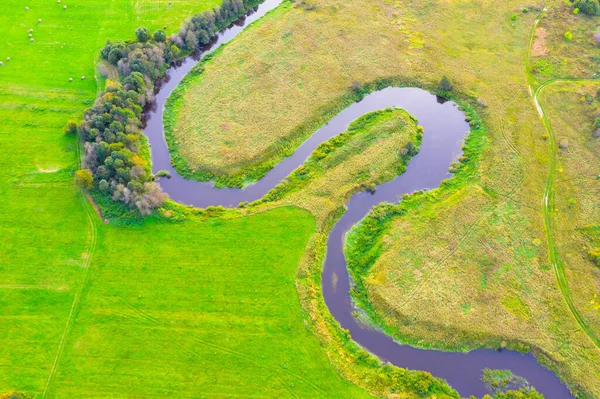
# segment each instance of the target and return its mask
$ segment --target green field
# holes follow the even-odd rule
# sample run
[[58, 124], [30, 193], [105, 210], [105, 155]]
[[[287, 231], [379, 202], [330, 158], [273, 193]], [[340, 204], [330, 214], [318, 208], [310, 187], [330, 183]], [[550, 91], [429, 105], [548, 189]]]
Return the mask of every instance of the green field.
[[[141, 23], [153, 29], [166, 25], [176, 31], [185, 16], [213, 6], [218, 2], [174, 1], [171, 7], [168, 1], [86, 1], [82, 4], [69, 4], [66, 10], [54, 2], [32, 0], [27, 5], [13, 0], [2, 4], [0, 58], [11, 57], [0, 69], [0, 115], [4, 121], [0, 142], [0, 230], [3, 234], [0, 255], [0, 306], [3, 324], [0, 334], [0, 392], [22, 391], [38, 397], [81, 397], [248, 396], [250, 392], [262, 397], [330, 397], [338, 393], [347, 397], [369, 396], [339, 376], [316, 337], [307, 326], [307, 318], [298, 300], [295, 282], [297, 266], [314, 231], [313, 217], [305, 211], [285, 207], [253, 216], [209, 219], [188, 215], [185, 222], [150, 220], [136, 226], [104, 225], [72, 182], [77, 163], [76, 141], [61, 132], [67, 120], [80, 118], [84, 109], [92, 104], [98, 90], [93, 63], [106, 39], [130, 38]], [[28, 31], [33, 28], [34, 43], [29, 40]]]
[[[0, 306], [4, 326], [0, 331], [0, 392], [22, 392], [37, 397], [340, 397], [449, 398], [457, 395], [431, 376], [382, 365], [355, 345], [329, 314], [321, 296], [320, 276], [327, 234], [351, 194], [390, 179], [402, 171], [410, 156], [403, 149], [421, 138], [416, 122], [402, 110], [388, 110], [363, 116], [343, 134], [318, 148], [301, 169], [264, 199], [243, 210], [193, 210], [170, 202], [146, 220], [112, 220], [105, 225], [72, 180], [79, 158], [78, 142], [61, 131], [69, 119], [78, 120], [92, 103], [104, 79], [93, 66], [106, 39], [130, 39], [139, 25], [176, 32], [186, 16], [213, 7], [220, 0], [86, 0], [81, 3], [7, 0], [0, 16], [0, 116], [4, 122], [0, 139]], [[554, 83], [538, 93], [549, 123], [544, 127], [529, 91], [548, 79], [566, 76], [588, 77], [596, 71], [593, 42], [594, 18], [574, 15], [560, 0], [551, 0], [539, 26], [547, 30], [542, 52], [527, 62], [533, 23], [544, 5], [528, 5], [515, 1], [309, 1], [285, 3], [223, 48], [181, 90], [181, 97], [170, 103], [171, 135], [178, 167], [195, 176], [232, 184], [254, 179], [292, 150], [316, 128], [375, 85], [416, 85], [433, 91], [444, 74], [454, 85], [456, 99], [476, 122], [457, 176], [433, 192], [412, 196], [401, 204], [402, 218], [392, 211], [372, 232], [356, 229], [348, 242], [348, 255], [358, 282], [357, 299], [374, 321], [396, 337], [418, 346], [462, 350], [480, 347], [530, 349], [583, 397], [600, 397], [600, 352], [593, 338], [600, 333], [598, 272], [586, 252], [600, 245], [597, 222], [598, 152], [592, 125], [597, 108], [596, 83]], [[542, 202], [549, 177], [555, 177], [551, 207]], [[562, 33], [571, 29], [575, 38], [566, 44]], [[566, 139], [569, 145], [559, 150], [556, 145]]]
[[[178, 167], [195, 177], [216, 176], [222, 182], [234, 184], [260, 176], [262, 170], [286, 154], [318, 126], [353, 100], [352, 86], [376, 83], [434, 88], [444, 74], [452, 80], [459, 102], [471, 102], [484, 127], [468, 142], [468, 154], [455, 179], [434, 192], [414, 197], [400, 206], [408, 212], [403, 217], [391, 217], [372, 259], [357, 259], [363, 269], [361, 299], [374, 320], [395, 336], [419, 346], [459, 350], [507, 345], [520, 350], [533, 350], [544, 363], [555, 370], [579, 394], [590, 398], [600, 395], [600, 352], [595, 341], [599, 320], [594, 306], [598, 289], [593, 279], [596, 270], [582, 249], [576, 264], [558, 263], [549, 255], [569, 244], [563, 242], [575, 225], [565, 215], [545, 206], [543, 200], [551, 170], [551, 141], [530, 94], [546, 79], [558, 76], [588, 76], [594, 73], [593, 17], [577, 15], [560, 0], [528, 5], [514, 1], [451, 2], [441, 1], [375, 2], [311, 1], [284, 5], [251, 30], [241, 35], [204, 66], [203, 73], [192, 78], [170, 110], [177, 117], [170, 131]], [[528, 55], [531, 43], [536, 41], [532, 26], [545, 5], [549, 8], [538, 26], [547, 30], [545, 53]], [[319, 208], [308, 191], [298, 190], [283, 202], [298, 203], [308, 210]], [[573, 31], [574, 39], [566, 43], [564, 32]], [[545, 63], [555, 65], [554, 69], [538, 71]], [[590, 188], [584, 198], [595, 198]], [[552, 111], [546, 111], [552, 124]]]

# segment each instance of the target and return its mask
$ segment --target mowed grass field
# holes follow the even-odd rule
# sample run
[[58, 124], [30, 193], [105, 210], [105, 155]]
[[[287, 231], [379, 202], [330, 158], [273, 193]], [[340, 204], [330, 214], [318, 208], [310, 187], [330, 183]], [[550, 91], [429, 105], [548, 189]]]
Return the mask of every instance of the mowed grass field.
[[[185, 17], [215, 5], [216, 1], [181, 0], [139, 1], [53, 1], [32, 0], [27, 2], [9, 0], [2, 3], [0, 53], [0, 117], [3, 121], [0, 137], [0, 310], [2, 325], [0, 332], [0, 392], [22, 391], [37, 397], [249, 397], [331, 397], [334, 393], [353, 398], [366, 395], [338, 375], [315, 336], [308, 331], [294, 282], [296, 269], [315, 224], [308, 212], [285, 208], [246, 218], [207, 221], [192, 217], [182, 223], [150, 221], [134, 227], [103, 225], [72, 182], [77, 162], [77, 142], [61, 132], [67, 120], [80, 118], [84, 109], [92, 104], [98, 90], [93, 63], [106, 39], [132, 38], [136, 27], [143, 24], [153, 30], [167, 25], [167, 32], [176, 31]], [[28, 38], [29, 29], [33, 29], [34, 44]]]
[[[458, 183], [429, 194], [405, 216], [394, 221], [391, 229], [382, 241], [382, 254], [365, 279], [374, 314], [385, 317], [384, 324], [397, 336], [419, 346], [452, 349], [507, 346], [531, 348], [577, 392], [587, 397], [600, 396], [600, 351], [580, 327], [564, 301], [549, 260], [542, 201], [548, 177], [549, 151], [545, 129], [529, 93], [526, 65], [532, 23], [545, 4], [505, 1], [451, 2], [441, 1], [424, 2], [307, 1], [284, 5], [252, 29], [239, 36], [205, 66], [204, 73], [194, 78], [175, 110], [181, 115], [172, 133], [179, 151], [192, 169], [209, 171], [219, 176], [239, 176], [255, 170], [293, 148], [313, 128], [351, 101], [351, 85], [386, 79], [432, 87], [446, 74], [458, 92], [477, 98], [486, 133], [478, 143], [476, 167]], [[571, 19], [571, 13], [560, 0], [546, 3], [558, 29], [589, 29], [589, 19]], [[577, 65], [580, 51], [561, 52], [563, 36], [549, 35], [547, 47], [554, 58], [564, 57], [564, 65]], [[573, 297], [593, 298], [597, 291], [590, 266], [586, 285], [582, 279], [571, 288]], [[309, 191], [293, 193], [306, 209], [313, 207]], [[583, 310], [586, 305], [577, 299], [589, 325], [596, 325], [597, 313]], [[230, 68], [227, 75], [220, 73], [223, 68]], [[580, 38], [588, 47], [589, 37]], [[584, 28], [572, 27], [580, 22]]]
[[48, 393], [49, 397], [214, 397], [331, 397], [341, 393], [346, 397], [368, 397], [358, 387], [354, 387], [337, 375], [316, 338], [305, 326], [294, 282], [298, 263], [315, 225], [309, 213], [289, 208], [280, 208], [260, 215], [228, 219], [191, 220], [183, 223], [157, 222], [130, 228], [108, 227], [101, 230], [96, 255], [77, 317], [70, 333], [52, 385]]

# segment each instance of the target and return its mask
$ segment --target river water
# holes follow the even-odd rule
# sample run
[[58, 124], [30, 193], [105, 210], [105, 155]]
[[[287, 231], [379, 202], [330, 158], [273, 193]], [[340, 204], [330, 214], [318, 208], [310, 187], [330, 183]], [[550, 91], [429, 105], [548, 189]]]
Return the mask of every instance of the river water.
[[235, 37], [248, 25], [279, 5], [282, 0], [268, 0], [219, 34], [210, 47], [198, 56], [185, 59], [181, 64], [170, 69], [156, 96], [156, 106], [146, 114], [147, 125], [144, 131], [151, 146], [153, 171], [166, 170], [171, 173], [171, 179], [161, 179], [161, 185], [173, 200], [184, 204], [202, 207], [221, 205], [227, 207], [237, 206], [240, 202], [250, 202], [261, 198], [302, 163], [319, 144], [344, 131], [352, 121], [366, 113], [391, 107], [403, 108], [418, 119], [424, 130], [422, 145], [418, 154], [411, 159], [405, 172], [393, 180], [378, 186], [374, 194], [363, 192], [353, 195], [347, 204], [347, 211], [334, 226], [328, 238], [326, 259], [322, 276], [323, 296], [330, 311], [343, 328], [349, 330], [354, 341], [381, 359], [401, 367], [426, 371], [444, 379], [463, 396], [473, 395], [480, 396], [489, 393], [480, 379], [483, 368], [509, 369], [526, 379], [549, 399], [571, 398], [569, 391], [552, 372], [538, 364], [532, 355], [505, 350], [501, 352], [489, 349], [484, 349], [461, 353], [419, 349], [398, 343], [382, 332], [363, 324], [351, 315], [355, 310], [349, 293], [350, 283], [343, 251], [344, 237], [351, 227], [365, 217], [374, 206], [383, 202], [397, 203], [405, 193], [438, 187], [441, 181], [449, 177], [449, 166], [460, 155], [463, 142], [470, 129], [464, 115], [453, 102], [446, 102], [419, 88], [399, 88], [391, 87], [369, 94], [362, 100], [346, 108], [318, 130], [299, 147], [293, 155], [283, 160], [259, 181], [243, 189], [216, 189], [212, 183], [187, 180], [178, 174], [171, 164], [169, 150], [164, 136], [163, 113], [166, 100], [193, 66], [206, 54]]

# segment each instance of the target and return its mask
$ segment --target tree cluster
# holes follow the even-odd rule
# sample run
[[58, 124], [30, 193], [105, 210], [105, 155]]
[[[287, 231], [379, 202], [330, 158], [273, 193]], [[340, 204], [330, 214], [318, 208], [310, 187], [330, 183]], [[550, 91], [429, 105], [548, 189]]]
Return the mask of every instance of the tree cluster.
[[581, 12], [586, 14], [595, 16], [600, 15], [600, 5], [598, 0], [571, 0], [571, 2], [576, 10], [577, 8]]
[[206, 45], [217, 32], [245, 14], [262, 0], [224, 0], [221, 6], [194, 16], [187, 20], [179, 32], [169, 37], [160, 29], [151, 34], [149, 29], [142, 27], [135, 30], [137, 41], [107, 42], [101, 53], [101, 58], [118, 68], [119, 81], [108, 84], [106, 90], [99, 94], [92, 108], [86, 111], [83, 121], [78, 125], [71, 121], [65, 129], [65, 133], [79, 133], [85, 144], [84, 169], [77, 172], [77, 182], [86, 189], [97, 188], [101, 193], [111, 196], [113, 200], [124, 202], [145, 216], [164, 203], [167, 197], [162, 191], [146, 160], [140, 153], [142, 143], [142, 113], [153, 103], [155, 85], [164, 74], [170, 65]]

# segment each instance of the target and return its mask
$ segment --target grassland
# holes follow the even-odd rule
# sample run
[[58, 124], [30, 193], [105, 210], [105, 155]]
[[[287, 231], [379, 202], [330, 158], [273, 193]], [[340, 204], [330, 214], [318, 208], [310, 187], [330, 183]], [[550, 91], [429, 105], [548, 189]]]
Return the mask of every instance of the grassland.
[[595, 132], [594, 120], [599, 107], [595, 96], [600, 87], [599, 83], [571, 82], [566, 81], [553, 84], [540, 93], [540, 99], [548, 116], [550, 126], [554, 132], [556, 142], [563, 147], [558, 149], [552, 224], [554, 228], [557, 251], [566, 270], [567, 281], [576, 307], [593, 330], [600, 331], [600, 318], [598, 318], [600, 285], [599, 278], [600, 270], [591, 260], [588, 255], [589, 250], [599, 246], [598, 225], [599, 217], [597, 203], [599, 186], [598, 177], [600, 170], [599, 156], [600, 152], [600, 142], [593, 136]]
[[[0, 115], [4, 121], [0, 141], [0, 232], [0, 304], [3, 326], [0, 332], [0, 392], [25, 391], [36, 397], [85, 397], [220, 396], [293, 396], [328, 397], [338, 393], [352, 398], [369, 395], [338, 375], [315, 336], [307, 329], [307, 315], [302, 312], [294, 283], [297, 265], [314, 230], [313, 217], [303, 210], [283, 208], [254, 216], [228, 220], [189, 215], [175, 218], [178, 222], [152, 219], [138, 226], [104, 225], [72, 182], [78, 158], [76, 140], [61, 133], [66, 121], [80, 118], [84, 109], [92, 104], [98, 89], [93, 62], [106, 38], [128, 38], [139, 25], [176, 31], [185, 16], [216, 5], [216, 1], [174, 0], [171, 7], [168, 1], [86, 1], [68, 5], [66, 10], [54, 2], [31, 0], [26, 11], [22, 2], [10, 0], [2, 4], [0, 55], [5, 64], [0, 68]], [[34, 43], [29, 41], [28, 30], [33, 29]]]
[[[550, 158], [548, 137], [529, 92], [526, 66], [531, 26], [538, 13], [547, 5], [552, 20], [542, 19], [540, 27], [552, 26], [563, 33], [547, 35], [547, 53], [534, 56], [532, 66], [545, 57], [562, 58], [564, 66], [575, 65], [591, 50], [588, 34], [592, 23], [585, 17], [575, 20], [562, 2], [535, 3], [503, 2], [374, 2], [311, 1], [283, 6], [256, 27], [236, 39], [208, 63], [186, 91], [175, 110], [180, 116], [172, 132], [179, 153], [193, 171], [205, 171], [237, 181], [259, 175], [262, 168], [288, 152], [313, 129], [351, 101], [351, 85], [378, 81], [415, 82], [424, 87], [434, 87], [443, 75], [449, 76], [457, 91], [480, 99], [479, 111], [485, 130], [471, 146], [468, 165], [441, 189], [405, 202], [406, 215], [392, 220], [379, 244], [379, 255], [364, 276], [365, 292], [372, 316], [396, 336], [419, 346], [466, 350], [480, 346], [530, 348], [580, 395], [594, 398], [600, 394], [600, 352], [566, 304], [549, 259], [543, 202]], [[570, 288], [587, 325], [596, 326], [597, 315], [586, 309], [598, 288], [582, 279]], [[310, 193], [294, 193], [305, 208], [311, 209]], [[563, 26], [574, 32], [575, 41], [564, 45]], [[584, 75], [593, 69], [586, 63], [578, 72]], [[548, 76], [559, 76], [565, 69], [555, 69]], [[226, 67], [232, 72], [226, 75], [219, 73]], [[580, 275], [591, 271], [589, 263]], [[544, 79], [536, 75], [537, 85]]]

